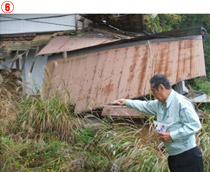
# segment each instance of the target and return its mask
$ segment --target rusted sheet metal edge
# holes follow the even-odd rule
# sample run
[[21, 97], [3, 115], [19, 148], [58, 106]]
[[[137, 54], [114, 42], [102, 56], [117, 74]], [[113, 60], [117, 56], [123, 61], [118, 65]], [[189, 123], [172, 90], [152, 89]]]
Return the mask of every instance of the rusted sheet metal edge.
[[121, 106], [107, 105], [106, 107], [105, 105], [102, 112], [102, 116], [106, 116], [119, 117], [125, 117], [140, 118], [145, 118], [146, 115], [148, 115], [144, 113], [136, 110], [134, 109], [129, 108], [125, 106]]
[[69, 57], [70, 56], [79, 55], [85, 53], [93, 53], [99, 51], [111, 50], [113, 49], [124, 48], [134, 46], [138, 46], [152, 43], [165, 42], [170, 42], [183, 40], [202, 40], [202, 36], [186, 36], [188, 37], [174, 38], [163, 38], [155, 39], [140, 41], [134, 41], [130, 42], [130, 41], [120, 42], [124, 40], [122, 40], [109, 43], [93, 46], [80, 49], [72, 51], [67, 53]]
[[[70, 57], [71, 58], [76, 57], [80, 55], [92, 53], [102, 51], [106, 51], [114, 49], [123, 48], [134, 46], [138, 46], [152, 43], [163, 42], [170, 42], [171, 39], [171, 42], [175, 41], [179, 41], [181, 39], [176, 38], [160, 38], [162, 39], [148, 40], [144, 41], [126, 42], [120, 43], [120, 41], [117, 41], [109, 43], [93, 46], [80, 49], [67, 52], [68, 58]], [[202, 40], [202, 36], [187, 36], [189, 37], [182, 37], [181, 40], [183, 40], [184, 42], [185, 38], [187, 39], [185, 40]], [[62, 53], [60, 52], [54, 54], [50, 54], [49, 62], [51, 60], [56, 60], [52, 57], [54, 57]]]
[[[94, 45], [87, 47], [85, 47], [77, 49], [70, 51], [67, 51], [69, 56], [69, 52], [71, 53], [72, 52], [84, 51], [88, 50], [92, 51], [95, 49], [97, 49], [99, 51], [112, 49], [119, 48], [123, 48], [129, 46], [141, 45], [146, 43], [149, 42], [151, 43], [160, 42], [178, 41], [183, 40], [189, 40], [194, 39], [192, 40], [198, 39], [198, 40], [202, 39], [202, 37], [201, 35], [195, 36], [177, 37], [158, 38], [151, 37], [150, 39], [142, 40], [140, 39], [142, 38], [135, 38], [119, 40], [119, 41], [117, 40], [105, 43], [97, 44], [99, 45]], [[59, 51], [58, 52], [48, 53], [41, 53], [42, 49], [38, 54], [39, 55], [52, 54], [54, 54], [63, 53]]]
[[[195, 36], [177, 37], [159, 38], [153, 38], [144, 40], [140, 40], [139, 38], [126, 39], [117, 41], [115, 41], [108, 43], [97, 45], [89, 47], [81, 48], [83, 49], [74, 50], [75, 52], [78, 51], [86, 50], [91, 49], [91, 50], [95, 48], [96, 49], [99, 51], [104, 50], [114, 49], [119, 48], [123, 48], [131, 46], [139, 45], [143, 45], [149, 42], [149, 43], [166, 42], [180, 41], [185, 40], [202, 40], [202, 36], [200, 35], [196, 36]], [[98, 48], [104, 48], [100, 50]]]

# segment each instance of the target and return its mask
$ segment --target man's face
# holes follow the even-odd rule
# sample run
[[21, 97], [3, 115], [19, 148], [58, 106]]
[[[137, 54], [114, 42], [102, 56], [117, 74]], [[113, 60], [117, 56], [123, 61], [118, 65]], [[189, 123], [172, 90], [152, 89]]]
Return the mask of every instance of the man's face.
[[165, 100], [163, 96], [163, 91], [164, 91], [162, 87], [160, 86], [159, 85], [158, 89], [154, 88], [151, 87], [151, 89], [153, 96], [159, 100], [160, 102], [164, 102]]

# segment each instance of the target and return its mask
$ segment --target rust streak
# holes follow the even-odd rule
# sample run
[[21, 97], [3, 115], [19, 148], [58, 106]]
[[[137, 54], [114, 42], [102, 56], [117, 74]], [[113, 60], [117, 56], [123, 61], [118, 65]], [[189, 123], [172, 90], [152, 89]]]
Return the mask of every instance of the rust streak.
[[112, 83], [111, 84], [111, 80], [108, 85], [105, 86], [105, 88], [103, 88], [103, 91], [104, 95], [109, 95], [114, 89], [114, 87]]
[[[99, 87], [97, 90], [96, 95], [96, 99], [98, 99], [98, 95], [100, 91], [101, 89], [102, 91], [101, 85], [101, 83]], [[102, 80], [104, 69], [106, 67], [102, 67], [102, 69], [100, 75], [100, 82]], [[106, 64], [107, 58], [107, 50], [105, 53], [105, 58], [104, 56], [105, 60], [104, 64]], [[99, 56], [99, 58], [100, 58], [100, 57]]]
[[187, 63], [187, 58], [185, 57], [183, 61], [183, 74], [185, 74], [186, 67]]
[[165, 66], [164, 72], [167, 77], [169, 76], [167, 76], [169, 64], [169, 57], [170, 59], [169, 54], [169, 45], [168, 43], [167, 49], [164, 51], [166, 51], [165, 56], [166, 61]]
[[177, 83], [179, 79], [179, 74], [180, 60], [180, 56], [181, 52], [180, 54], [181, 50], [181, 45], [182, 41], [179, 42], [178, 56], [178, 60], [177, 64], [178, 62], [177, 68], [176, 72], [177, 70], [176, 81]]
[[99, 53], [97, 53], [97, 62], [95, 64], [93, 72], [93, 76], [91, 81], [91, 85], [88, 91], [88, 94], [90, 94], [92, 90], [93, 86], [93, 82], [95, 77], [98, 64], [99, 58]]
[[144, 86], [143, 82], [146, 75], [145, 76], [147, 62], [148, 60], [148, 50], [147, 52], [148, 47], [145, 51], [144, 49], [144, 54], [141, 62], [141, 66], [142, 66], [139, 72], [139, 80], [137, 81], [139, 81], [138, 85], [139, 83], [138, 89], [138, 93], [140, 96], [143, 86], [144, 88]]
[[193, 57], [194, 59], [193, 52], [193, 47], [194, 49], [193, 45], [193, 41], [191, 39], [190, 53], [190, 72], [189, 74], [188, 72], [188, 77], [190, 77], [190, 74], [191, 74], [194, 67], [193, 64], [193, 59], [194, 61]]
[[122, 68], [120, 74], [120, 78], [118, 82], [117, 90], [116, 99], [119, 98], [119, 90], [120, 92], [119, 88], [120, 90], [120, 85], [123, 73], [124, 69], [123, 71], [124, 67], [124, 65], [127, 57], [128, 49], [129, 48], [125, 48], [125, 55], [123, 59], [123, 63]]
[[161, 49], [160, 54], [160, 59], [158, 69], [158, 73], [161, 73], [162, 69], [163, 61], [165, 60], [164, 56], [165, 58], [165, 48], [163, 49]]
[[138, 60], [139, 54], [139, 50], [138, 52], [139, 48], [140, 47], [135, 47], [135, 51], [133, 59], [132, 64], [129, 69], [130, 75], [129, 73], [128, 83], [129, 83], [133, 80], [135, 73], [134, 74], [135, 70], [136, 64]]

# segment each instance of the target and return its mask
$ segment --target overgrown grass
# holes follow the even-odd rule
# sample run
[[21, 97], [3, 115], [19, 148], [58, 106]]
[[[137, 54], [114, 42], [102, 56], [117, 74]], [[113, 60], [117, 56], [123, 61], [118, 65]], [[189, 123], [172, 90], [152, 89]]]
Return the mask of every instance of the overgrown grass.
[[[34, 96], [20, 97], [16, 99], [10, 97], [2, 96], [0, 100], [2, 104], [0, 104], [0, 166], [1, 172], [56, 172], [134, 172], [168, 172], [167, 159], [167, 155], [158, 139], [154, 128], [152, 124], [153, 118], [148, 119], [143, 126], [133, 123], [132, 121], [128, 122], [121, 121], [115, 122], [111, 119], [104, 118], [103, 120], [97, 118], [91, 115], [82, 118], [73, 113], [71, 102], [67, 101], [62, 101], [60, 95], [57, 94], [49, 98], [45, 98], [38, 96]], [[203, 152], [205, 172], [210, 171], [210, 137], [209, 133], [210, 129], [210, 120], [206, 120], [202, 121], [203, 125], [203, 129], [197, 136], [197, 141]]]
[[17, 132], [21, 132], [26, 135], [23, 137], [34, 137], [38, 136], [43, 133], [50, 133], [55, 135], [57, 139], [64, 141], [73, 142], [74, 142], [74, 138], [73, 129], [76, 128], [80, 128], [82, 124], [80, 119], [76, 117], [74, 113], [73, 112], [71, 104], [69, 102], [67, 103], [63, 102], [60, 97], [58, 93], [54, 97], [46, 99], [45, 98], [37, 97], [26, 97], [22, 99], [19, 103], [20, 105], [19, 109], [20, 109], [17, 119], [17, 124], [16, 122], [17, 128]]
[[201, 132], [197, 135], [197, 140], [198, 144], [202, 150], [203, 155], [204, 167], [204, 172], [206, 172], [210, 171], [210, 146], [209, 148], [210, 140], [210, 119], [206, 120], [203, 120], [202, 123], [202, 128]]
[[114, 171], [142, 171], [159, 172], [168, 171], [166, 158], [168, 158], [164, 151], [158, 149], [159, 141], [157, 140], [156, 133], [153, 127], [149, 128], [147, 124], [140, 128], [132, 124], [124, 123], [116, 123], [109, 127], [105, 130], [99, 131], [98, 136], [99, 144], [99, 148], [103, 148], [107, 155], [108, 155], [111, 162], [111, 169]]

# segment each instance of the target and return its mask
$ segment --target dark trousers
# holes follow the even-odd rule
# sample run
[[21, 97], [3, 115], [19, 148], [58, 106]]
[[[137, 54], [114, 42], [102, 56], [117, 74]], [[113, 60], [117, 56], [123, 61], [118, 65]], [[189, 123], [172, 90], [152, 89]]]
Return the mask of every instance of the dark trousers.
[[203, 165], [202, 154], [199, 148], [197, 147], [196, 147], [177, 155], [173, 156], [169, 156], [168, 159], [168, 163], [170, 171], [171, 172], [203, 172]]

